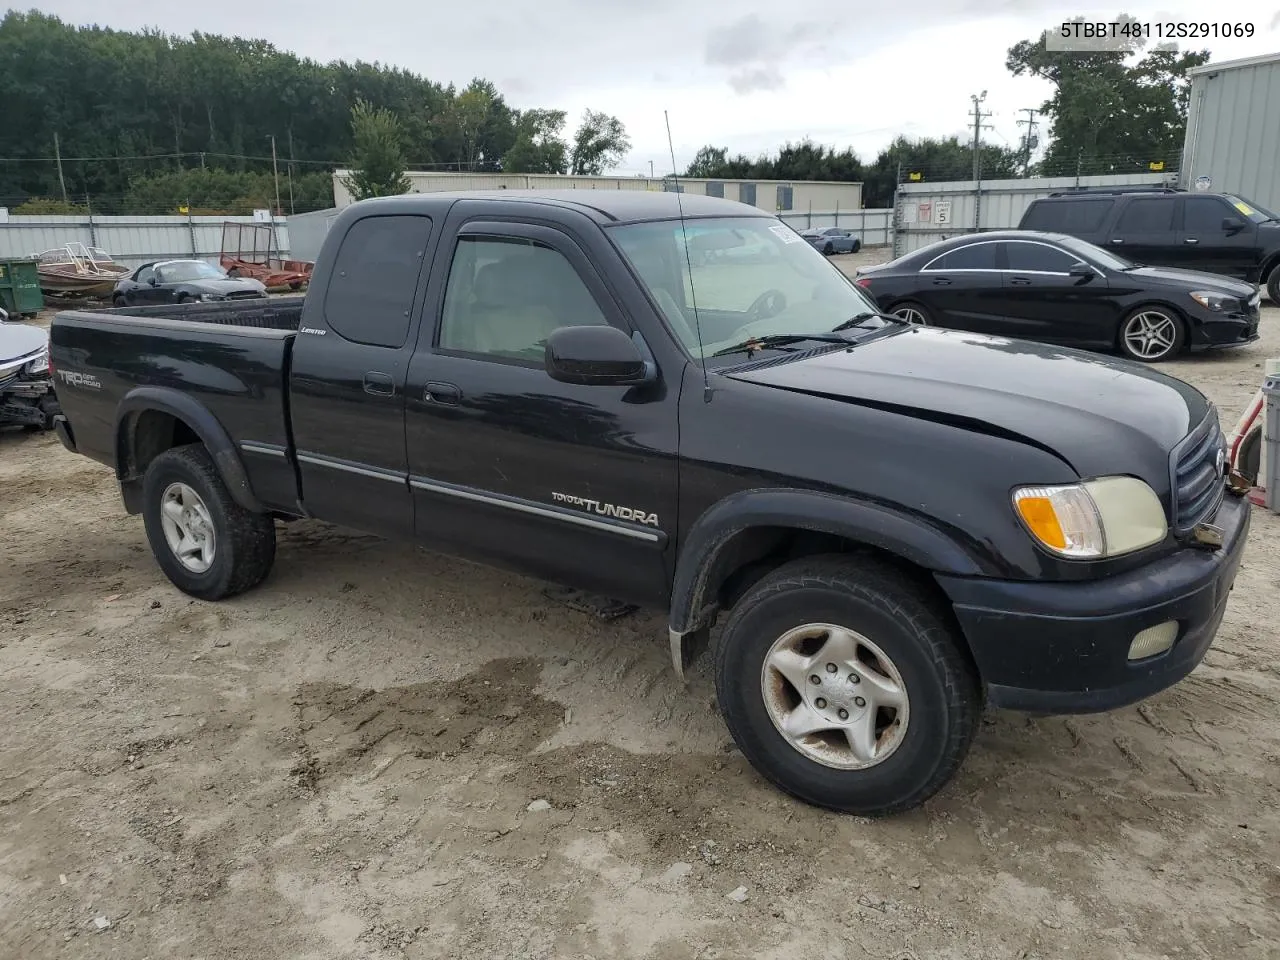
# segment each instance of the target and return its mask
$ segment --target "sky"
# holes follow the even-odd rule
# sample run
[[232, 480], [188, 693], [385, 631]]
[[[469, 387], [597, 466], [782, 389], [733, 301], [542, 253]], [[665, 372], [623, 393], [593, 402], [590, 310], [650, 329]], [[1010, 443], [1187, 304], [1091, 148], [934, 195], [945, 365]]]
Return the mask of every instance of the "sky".
[[1280, 51], [1280, 0], [1170, 0], [1097, 3], [1092, 0], [936, 0], [849, 2], [845, 0], [685, 0], [491, 0], [484, 2], [381, 0], [281, 0], [260, 6], [137, 0], [105, 5], [98, 0], [57, 0], [33, 5], [72, 23], [187, 34], [193, 31], [251, 36], [315, 60], [379, 61], [461, 86], [477, 75], [492, 80], [512, 106], [566, 109], [571, 130], [587, 107], [620, 117], [630, 136], [633, 148], [616, 173], [668, 173], [672, 165], [663, 113], [669, 114], [676, 164], [682, 171], [699, 147], [708, 143], [753, 156], [804, 138], [839, 148], [851, 147], [868, 161], [896, 136], [970, 136], [971, 95], [986, 91], [987, 141], [1012, 147], [1020, 143], [1022, 108], [1039, 108], [1050, 92], [1047, 82], [1012, 77], [1004, 66], [1007, 48], [1077, 15], [1108, 20], [1123, 12], [1144, 21], [1188, 23], [1213, 15], [1218, 22], [1253, 24], [1253, 38], [1192, 42], [1193, 49], [1209, 48], [1214, 62]]

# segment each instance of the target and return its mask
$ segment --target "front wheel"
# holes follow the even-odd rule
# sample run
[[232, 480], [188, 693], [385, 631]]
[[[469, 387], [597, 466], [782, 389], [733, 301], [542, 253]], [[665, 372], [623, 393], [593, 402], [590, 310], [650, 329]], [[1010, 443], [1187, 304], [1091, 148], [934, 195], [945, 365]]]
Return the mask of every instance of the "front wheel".
[[896, 571], [866, 560], [837, 556], [793, 561], [764, 578], [736, 605], [715, 650], [717, 699], [732, 737], [754, 768], [784, 791], [814, 805], [867, 816], [885, 816], [921, 805], [953, 777], [968, 751], [980, 714], [983, 699], [977, 675], [939, 610], [921, 588]]
[[1179, 352], [1185, 340], [1185, 333], [1182, 321], [1171, 310], [1161, 307], [1147, 306], [1140, 307], [1126, 317], [1121, 326], [1118, 342], [1122, 354], [1131, 359], [1146, 363], [1160, 362], [1171, 358]]
[[156, 457], [147, 468], [143, 483], [143, 519], [153, 555], [169, 580], [183, 592], [203, 600], [216, 601], [242, 592], [264, 581], [273, 564], [276, 545], [274, 523], [270, 517], [249, 511], [235, 502], [222, 481], [207, 450], [200, 443], [170, 449]]
[[1274, 306], [1280, 307], [1280, 264], [1272, 268], [1265, 284], [1268, 297]]
[[860, 252], [861, 247], [861, 243], [860, 239], [856, 238], [852, 242], [850, 252], [855, 254]]

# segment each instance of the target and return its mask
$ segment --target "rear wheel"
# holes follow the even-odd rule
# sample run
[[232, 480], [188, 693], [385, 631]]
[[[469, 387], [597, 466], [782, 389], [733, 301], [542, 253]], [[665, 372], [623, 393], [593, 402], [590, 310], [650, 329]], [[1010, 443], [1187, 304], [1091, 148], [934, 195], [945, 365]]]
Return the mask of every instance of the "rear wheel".
[[1168, 308], [1152, 306], [1138, 307], [1126, 317], [1121, 326], [1118, 343], [1121, 352], [1130, 359], [1148, 363], [1160, 362], [1172, 358], [1180, 351], [1185, 340], [1185, 332], [1182, 320]]
[[147, 468], [144, 479], [143, 515], [148, 539], [157, 562], [174, 585], [191, 596], [210, 601], [223, 599], [254, 587], [266, 578], [273, 564], [276, 545], [274, 523], [270, 517], [248, 511], [235, 502], [222, 481], [207, 450], [200, 443], [170, 449], [156, 457]]
[[852, 242], [850, 253], [858, 253], [861, 248], [861, 242], [859, 238], [854, 238]]
[[1266, 282], [1266, 288], [1268, 296], [1274, 306], [1280, 307], [1280, 262], [1272, 268]]
[[791, 562], [764, 578], [737, 603], [716, 649], [716, 694], [727, 725], [739, 748], [758, 771], [783, 790], [811, 804], [868, 816], [888, 815], [920, 805], [941, 788], [958, 770], [974, 736], [983, 701], [978, 677], [941, 613], [918, 586], [896, 571], [862, 559], [834, 556]]
[[117, 293], [113, 296], [112, 301], [113, 307], [120, 308], [127, 306], [124, 294]]
[[829, 242], [826, 242], [822, 250], [824, 255], [831, 255], [833, 252], [833, 244]]
[[889, 312], [893, 315], [901, 318], [914, 325], [928, 326], [933, 324], [930, 313], [923, 305], [913, 301], [906, 301], [894, 305]]

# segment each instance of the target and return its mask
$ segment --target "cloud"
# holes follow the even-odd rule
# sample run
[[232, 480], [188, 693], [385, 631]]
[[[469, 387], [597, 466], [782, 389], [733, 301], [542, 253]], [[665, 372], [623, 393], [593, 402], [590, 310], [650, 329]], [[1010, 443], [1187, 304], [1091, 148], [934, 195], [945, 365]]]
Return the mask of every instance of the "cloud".
[[755, 13], [749, 13], [727, 25], [712, 28], [707, 35], [704, 52], [704, 64], [714, 68], [730, 68], [726, 79], [734, 92], [740, 95], [781, 89], [786, 84], [782, 67], [804, 62], [821, 63], [831, 60], [831, 50], [827, 42], [841, 29], [838, 24], [804, 20], [788, 26], [768, 23]]
[[728, 81], [732, 89], [741, 96], [758, 91], [780, 90], [785, 84], [785, 80], [777, 68], [773, 66], [746, 68], [730, 75]]

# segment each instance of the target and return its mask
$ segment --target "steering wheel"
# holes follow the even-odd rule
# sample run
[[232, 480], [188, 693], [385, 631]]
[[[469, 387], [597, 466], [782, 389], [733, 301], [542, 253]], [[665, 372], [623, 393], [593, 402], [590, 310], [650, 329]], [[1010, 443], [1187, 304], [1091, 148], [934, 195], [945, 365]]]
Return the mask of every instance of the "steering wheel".
[[752, 321], [768, 319], [781, 313], [787, 306], [786, 296], [778, 289], [769, 289], [756, 298], [747, 310], [747, 314], [751, 317]]

